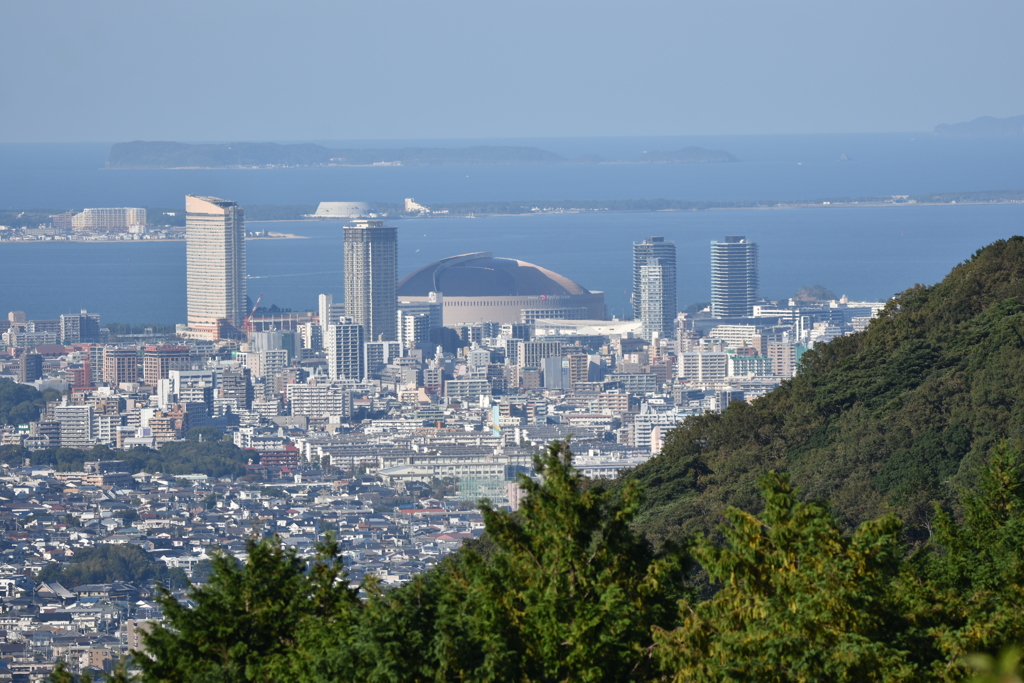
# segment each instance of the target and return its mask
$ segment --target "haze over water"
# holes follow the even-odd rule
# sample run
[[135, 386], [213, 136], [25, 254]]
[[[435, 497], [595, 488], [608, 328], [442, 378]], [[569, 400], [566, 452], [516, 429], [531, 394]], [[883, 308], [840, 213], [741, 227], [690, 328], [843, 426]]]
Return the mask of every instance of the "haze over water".
[[742, 200], [799, 200], [937, 192], [1024, 189], [1024, 138], [939, 138], [923, 132], [886, 134], [587, 138], [476, 140], [343, 141], [324, 144], [340, 147], [462, 146], [492, 144], [536, 146], [572, 159], [594, 154], [609, 159], [633, 159], [645, 151], [678, 149], [692, 145], [728, 151], [740, 160], [735, 163], [705, 164], [597, 164], [413, 167], [347, 167], [244, 170], [102, 170], [110, 145], [0, 144], [0, 209], [65, 209], [104, 206], [182, 207], [185, 193], [212, 195], [247, 204], [315, 204], [321, 201], [401, 202], [407, 196], [424, 203], [486, 201], [657, 199], [733, 201]]
[[[410, 196], [425, 204], [466, 201], [664, 198], [690, 200], [808, 199], [1024, 188], [1024, 139], [941, 139], [922, 134], [873, 135], [570, 139], [495, 141], [423, 141], [361, 142], [358, 146], [433, 146], [496, 143], [534, 145], [572, 158], [588, 154], [627, 159], [649, 149], [676, 149], [691, 144], [728, 150], [742, 161], [726, 164], [578, 164], [542, 166], [401, 167], [249, 170], [104, 171], [107, 145], [0, 145], [0, 206], [7, 208], [83, 208], [89, 206], [181, 207], [185, 193], [214, 195], [246, 204], [314, 204], [323, 200], [399, 201]], [[761, 294], [771, 298], [790, 297], [801, 285], [820, 284], [855, 299], [884, 299], [918, 282], [932, 284], [981, 246], [1024, 231], [1024, 205], [825, 208], [652, 213], [567, 214], [534, 216], [400, 220], [400, 273], [404, 275], [438, 258], [476, 250], [523, 259], [562, 273], [590, 289], [605, 291], [610, 315], [627, 316], [631, 243], [653, 234], [677, 241], [679, 253], [679, 300], [682, 305], [709, 300], [709, 241], [740, 233], [761, 244]], [[30, 317], [47, 318], [84, 308], [101, 313], [105, 321], [172, 323], [185, 320], [185, 250], [182, 242], [0, 244], [0, 311], [25, 310]], [[265, 295], [263, 304], [310, 310], [322, 291], [341, 295], [341, 224], [321, 222], [253, 223], [250, 227], [306, 235], [309, 239], [248, 242], [249, 296]]]

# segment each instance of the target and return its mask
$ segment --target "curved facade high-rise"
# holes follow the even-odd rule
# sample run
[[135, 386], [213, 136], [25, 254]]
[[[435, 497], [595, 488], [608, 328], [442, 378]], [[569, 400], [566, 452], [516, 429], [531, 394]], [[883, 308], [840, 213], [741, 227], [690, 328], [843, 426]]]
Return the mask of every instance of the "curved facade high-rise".
[[239, 337], [246, 314], [246, 263], [244, 211], [234, 202], [212, 197], [188, 196], [186, 201], [187, 309], [189, 329], [185, 336], [201, 339], [218, 339]]
[[397, 340], [397, 227], [384, 226], [382, 221], [358, 220], [344, 227], [344, 278], [345, 314], [354, 323], [363, 326], [366, 341], [375, 341], [381, 338], [387, 341]]
[[759, 298], [758, 261], [758, 246], [742, 236], [727, 236], [723, 242], [711, 241], [712, 316], [719, 318], [731, 318], [748, 317], [753, 314], [753, 308]]

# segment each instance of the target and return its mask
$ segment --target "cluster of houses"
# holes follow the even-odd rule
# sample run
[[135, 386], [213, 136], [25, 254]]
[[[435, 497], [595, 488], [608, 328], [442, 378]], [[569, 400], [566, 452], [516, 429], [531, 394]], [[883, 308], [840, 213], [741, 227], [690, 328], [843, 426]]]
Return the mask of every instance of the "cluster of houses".
[[[190, 481], [138, 473], [124, 486], [88, 485], [54, 470], [6, 467], [0, 480], [0, 524], [4, 525], [0, 578], [0, 680], [41, 680], [62, 660], [73, 670], [109, 669], [132, 649], [143, 649], [142, 631], [162, 614], [152, 595], [157, 581], [174, 590], [177, 599], [187, 601], [187, 582], [203, 582], [209, 577], [211, 552], [226, 553], [244, 561], [250, 539], [275, 535], [302, 556], [314, 555], [318, 543], [331, 534], [338, 539], [352, 585], [371, 573], [393, 586], [427, 570], [466, 540], [482, 533], [482, 516], [472, 505], [432, 498], [430, 487], [416, 483], [389, 488], [369, 475], [338, 479], [308, 468], [283, 482], [247, 482], [199, 477]], [[140, 576], [108, 577], [109, 583], [63, 583], [59, 578], [76, 575], [76, 555], [94, 553], [109, 546], [134, 546], [147, 568]], [[47, 569], [55, 566], [65, 569], [61, 574]]]

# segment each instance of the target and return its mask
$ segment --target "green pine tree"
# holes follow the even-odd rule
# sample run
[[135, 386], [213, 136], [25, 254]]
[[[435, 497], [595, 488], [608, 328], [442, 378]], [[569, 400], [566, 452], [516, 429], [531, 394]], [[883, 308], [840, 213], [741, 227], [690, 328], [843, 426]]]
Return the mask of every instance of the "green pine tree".
[[335, 621], [356, 603], [355, 593], [348, 588], [338, 555], [338, 545], [331, 540], [321, 546], [311, 568], [291, 549], [284, 548], [278, 538], [248, 542], [248, 559], [244, 564], [224, 553], [214, 554], [210, 583], [190, 589], [189, 597], [196, 605], [191, 608], [178, 602], [168, 591], [161, 589], [156, 597], [164, 612], [164, 622], [147, 632], [144, 638], [145, 652], [132, 652], [147, 682], [205, 682], [236, 683], [280, 680], [302, 666], [299, 646], [311, 629], [310, 622], [320, 620]]
[[710, 599], [698, 604], [681, 602], [682, 625], [674, 630], [657, 628], [657, 658], [670, 679], [677, 682], [762, 681], [766, 682], [821, 681], [849, 682], [914, 680], [917, 672], [909, 652], [900, 646], [908, 626], [902, 619], [891, 589], [903, 555], [900, 521], [890, 516], [862, 524], [851, 537], [844, 536], [832, 514], [820, 503], [799, 501], [786, 475], [771, 473], [760, 481], [766, 507], [761, 519], [733, 507], [727, 511], [730, 525], [723, 529], [724, 548], [700, 538], [692, 551], [711, 579], [722, 587]]
[[986, 653], [993, 655], [1024, 642], [1024, 520], [1024, 465], [1019, 447], [1004, 441], [994, 449], [988, 463], [982, 470], [978, 489], [961, 496], [962, 518], [956, 519], [944, 510], [936, 510], [932, 543], [914, 558], [900, 593], [908, 597], [921, 631], [927, 633], [937, 651], [932, 668], [934, 679], [960, 680], [969, 673], [968, 655]]

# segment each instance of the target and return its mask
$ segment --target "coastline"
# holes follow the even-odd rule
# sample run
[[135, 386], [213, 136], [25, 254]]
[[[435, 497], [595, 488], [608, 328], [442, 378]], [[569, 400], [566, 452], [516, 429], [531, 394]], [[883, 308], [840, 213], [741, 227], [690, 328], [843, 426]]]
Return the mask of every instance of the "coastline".
[[104, 166], [96, 169], [102, 171], [251, 171], [300, 169], [351, 168], [371, 168], [410, 167], [414, 168], [435, 167], [509, 166], [549, 166], [572, 165], [669, 165], [677, 164], [688, 165], [705, 165], [739, 163], [738, 159], [719, 159], [680, 161], [609, 159], [589, 161], [567, 159], [562, 161], [538, 162], [499, 162], [489, 163], [475, 162], [453, 163], [422, 163], [380, 162], [365, 164], [348, 164], [342, 163], [294, 165], [247, 165], [225, 166]]
[[[0, 239], [0, 244], [29, 244], [52, 243], [99, 244], [134, 244], [180, 242], [186, 242], [184, 237], [130, 240], [124, 239], [77, 239], [73, 238], [51, 239]], [[274, 232], [264, 236], [246, 236], [245, 241], [258, 241], [290, 239], [302, 240], [309, 239], [309, 237], [290, 233], [278, 233]]]
[[[384, 220], [397, 219], [409, 220], [414, 219], [485, 218], [490, 217], [594, 213], [680, 213], [710, 211], [738, 211], [851, 208], [865, 207], [869, 208], [892, 207], [936, 206], [1019, 205], [1024, 205], [1024, 200], [958, 201], [947, 202], [905, 201], [866, 201], [785, 202], [750, 205], [696, 207], [692, 208], [624, 209], [597, 208], [559, 209], [512, 213], [490, 212], [479, 212], [467, 214], [415, 215], [407, 215], [383, 218]], [[323, 221], [342, 220], [336, 219], [285, 219], [287, 220], [249, 221], [250, 222], [264, 222]]]
[[[411, 220], [468, 219], [566, 214], [610, 214], [712, 212], [809, 209], [910, 207], [1006, 205], [1024, 205], [1024, 191], [1006, 191], [962, 193], [936, 193], [932, 195], [850, 198], [798, 201], [693, 202], [670, 200], [632, 200], [539, 202], [490, 202], [495, 210], [479, 211], [476, 203], [437, 205], [436, 213], [411, 214], [383, 211], [374, 218], [381, 220]], [[184, 236], [158, 237], [147, 239], [93, 239], [71, 235], [42, 235], [43, 239], [22, 238], [8, 239], [0, 238], [0, 244], [72, 243], [89, 244], [167, 242], [184, 242]], [[315, 223], [336, 223], [341, 227], [349, 219], [331, 218], [315, 218], [304, 216], [246, 220], [246, 224]], [[267, 230], [265, 234], [247, 236], [245, 240], [302, 240], [309, 236]], [[516, 209], [532, 205], [531, 210], [509, 211], [501, 208]]]

